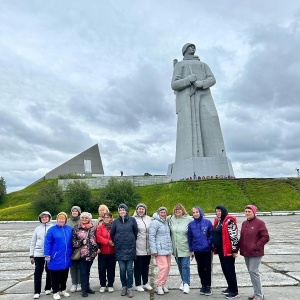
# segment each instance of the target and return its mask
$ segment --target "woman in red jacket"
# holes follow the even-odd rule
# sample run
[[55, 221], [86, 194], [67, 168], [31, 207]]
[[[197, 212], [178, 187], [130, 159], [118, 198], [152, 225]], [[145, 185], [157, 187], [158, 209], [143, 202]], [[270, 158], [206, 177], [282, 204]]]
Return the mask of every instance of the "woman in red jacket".
[[250, 276], [254, 291], [254, 295], [247, 298], [250, 300], [260, 300], [264, 299], [264, 298], [260, 276], [259, 269], [262, 257], [264, 254], [264, 246], [269, 240], [269, 234], [264, 222], [256, 217], [257, 208], [253, 205], [247, 205], [245, 208], [245, 215], [247, 220], [242, 223], [241, 234], [239, 243], [240, 249], [240, 254], [244, 257], [247, 268]]
[[98, 257], [98, 268], [100, 284], [100, 293], [104, 293], [107, 287], [108, 292], [114, 292], [113, 286], [115, 277], [115, 265], [116, 265], [114, 244], [112, 240], [110, 235], [110, 231], [112, 226], [113, 219], [111, 213], [105, 213], [103, 218], [103, 222], [98, 226], [96, 234], [96, 240], [99, 246], [101, 251]]
[[214, 221], [213, 232], [213, 241], [214, 253], [218, 254], [222, 270], [224, 275], [227, 282], [228, 287], [224, 290], [222, 292], [227, 299], [232, 299], [239, 298], [237, 282], [235, 268], [235, 259], [237, 255], [238, 251], [238, 230], [236, 218], [234, 216], [228, 215], [228, 211], [225, 207], [220, 205], [215, 208], [216, 213], [216, 217]]

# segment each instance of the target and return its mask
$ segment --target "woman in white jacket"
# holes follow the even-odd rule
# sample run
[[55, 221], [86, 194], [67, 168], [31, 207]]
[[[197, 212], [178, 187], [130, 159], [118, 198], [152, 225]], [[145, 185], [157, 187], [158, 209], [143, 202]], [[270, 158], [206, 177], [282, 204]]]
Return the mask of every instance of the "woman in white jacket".
[[[140, 292], [146, 290], [151, 290], [153, 289], [149, 283], [148, 284], [149, 267], [151, 259], [150, 247], [149, 238], [149, 230], [151, 219], [147, 214], [147, 208], [145, 204], [141, 203], [137, 205], [136, 210], [133, 216], [136, 219], [138, 227], [138, 233], [136, 243], [136, 258], [134, 262], [134, 267], [135, 289]], [[143, 287], [141, 284], [141, 278], [143, 282]]]
[[37, 226], [34, 231], [31, 241], [30, 246], [30, 259], [32, 264], [35, 264], [34, 281], [34, 294], [33, 299], [39, 299], [41, 291], [41, 287], [42, 275], [45, 267], [46, 275], [46, 279], [45, 292], [47, 295], [51, 293], [51, 280], [48, 268], [46, 263], [45, 265], [44, 248], [44, 242], [47, 231], [52, 226], [51, 221], [51, 214], [47, 211], [45, 211], [40, 214], [38, 218], [42, 225]]

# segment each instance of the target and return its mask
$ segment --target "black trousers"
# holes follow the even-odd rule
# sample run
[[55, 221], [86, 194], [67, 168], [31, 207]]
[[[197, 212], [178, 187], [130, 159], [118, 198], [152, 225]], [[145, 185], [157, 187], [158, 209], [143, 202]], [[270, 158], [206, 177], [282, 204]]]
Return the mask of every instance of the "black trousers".
[[108, 287], [113, 287], [114, 282], [115, 278], [115, 267], [116, 265], [115, 254], [100, 254], [102, 253], [98, 254], [98, 271], [100, 283], [100, 286], [103, 287], [107, 286]]
[[195, 258], [197, 263], [197, 266], [198, 274], [200, 278], [201, 286], [204, 288], [211, 287], [211, 282], [212, 262], [212, 252], [210, 251], [204, 252], [200, 252], [194, 251]]
[[58, 292], [66, 290], [66, 285], [68, 277], [69, 269], [68, 267], [67, 269], [61, 270], [50, 270], [51, 280], [53, 294]]
[[90, 276], [90, 270], [93, 263], [93, 261], [88, 261], [84, 258], [80, 258], [80, 265], [79, 263], [80, 271], [80, 278], [82, 291], [83, 293], [87, 293], [90, 288], [90, 282], [89, 284]]
[[136, 258], [134, 261], [134, 272], [135, 284], [136, 286], [140, 286], [141, 284], [141, 278], [144, 286], [147, 282], [148, 284], [149, 267], [151, 259], [151, 255], [142, 255], [140, 256], [136, 256]]
[[42, 279], [42, 275], [45, 268], [46, 274], [46, 281], [45, 290], [51, 290], [51, 279], [48, 267], [47, 268], [47, 264], [45, 264], [45, 258], [43, 257], [35, 257], [34, 259], [35, 263], [34, 282], [34, 294], [40, 294], [41, 292]]
[[238, 293], [237, 278], [236, 279], [235, 264], [235, 258], [232, 256], [225, 256], [223, 255], [223, 251], [218, 251], [218, 253], [221, 265], [222, 270], [228, 285], [228, 291], [232, 293]]

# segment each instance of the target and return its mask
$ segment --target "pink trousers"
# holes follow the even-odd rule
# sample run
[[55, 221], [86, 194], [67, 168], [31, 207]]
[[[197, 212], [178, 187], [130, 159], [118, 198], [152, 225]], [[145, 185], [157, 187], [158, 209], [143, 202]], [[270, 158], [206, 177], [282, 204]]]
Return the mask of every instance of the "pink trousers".
[[168, 279], [171, 265], [171, 255], [160, 255], [156, 256], [156, 263], [158, 267], [158, 273], [156, 283], [157, 286], [160, 286], [165, 285]]

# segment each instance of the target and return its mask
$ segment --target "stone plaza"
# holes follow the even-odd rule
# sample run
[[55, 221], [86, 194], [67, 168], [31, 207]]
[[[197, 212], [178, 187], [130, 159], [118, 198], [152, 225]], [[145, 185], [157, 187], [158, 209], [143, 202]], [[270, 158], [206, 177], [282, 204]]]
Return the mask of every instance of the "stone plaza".
[[[266, 246], [261, 268], [261, 274], [266, 299], [282, 300], [293, 299], [299, 299], [300, 295], [300, 212], [271, 212], [258, 215], [266, 223], [270, 236], [270, 241]], [[23, 299], [33, 299], [33, 281], [34, 265], [31, 265], [28, 255], [31, 237], [34, 229], [38, 224], [37, 222], [0, 222], [0, 296], [2, 300]], [[199, 280], [195, 261], [191, 261], [191, 290], [189, 294], [184, 294], [178, 289], [180, 282], [179, 271], [173, 258], [169, 281], [170, 292], [163, 296], [159, 296], [153, 292], [134, 292], [134, 299], [141, 300], [159, 298], [172, 299], [179, 297], [193, 300], [201, 298], [206, 299], [210, 297], [199, 295]], [[89, 299], [124, 299], [128, 297], [120, 297], [121, 288], [118, 270], [116, 270], [115, 289], [114, 293], [99, 293], [99, 283], [96, 259], [93, 265], [91, 275], [91, 287], [96, 291], [96, 295], [89, 295]], [[246, 299], [253, 293], [250, 281], [243, 258], [239, 255], [236, 261], [236, 269], [239, 287], [240, 299]], [[220, 290], [225, 287], [226, 283], [217, 256], [213, 256], [213, 263], [212, 294], [209, 299], [225, 299]], [[153, 286], [156, 270], [155, 265], [152, 261], [151, 282]], [[239, 229], [244, 218], [243, 213], [237, 213]], [[82, 299], [81, 293], [72, 293], [70, 299]], [[42, 293], [40, 299], [51, 300], [53, 296]], [[214, 215], [206, 215], [208, 219], [213, 220]], [[71, 284], [69, 277], [68, 282], [68, 289]]]

